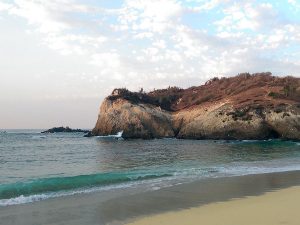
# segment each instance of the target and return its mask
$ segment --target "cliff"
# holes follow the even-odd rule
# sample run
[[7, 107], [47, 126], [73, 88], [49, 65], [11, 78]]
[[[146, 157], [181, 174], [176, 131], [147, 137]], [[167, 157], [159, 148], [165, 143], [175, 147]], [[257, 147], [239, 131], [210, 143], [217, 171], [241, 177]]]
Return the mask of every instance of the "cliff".
[[115, 89], [110, 96], [106, 97], [101, 106], [97, 124], [90, 134], [95, 135], [108, 135], [123, 131], [123, 138], [153, 138], [172, 137], [194, 139], [262, 139], [276, 138], [300, 140], [300, 78], [290, 77], [276, 77], [268, 73], [251, 74], [245, 73], [229, 78], [214, 78], [201, 86], [182, 89], [175, 87], [145, 93], [141, 90], [140, 92], [131, 92], [126, 89]]

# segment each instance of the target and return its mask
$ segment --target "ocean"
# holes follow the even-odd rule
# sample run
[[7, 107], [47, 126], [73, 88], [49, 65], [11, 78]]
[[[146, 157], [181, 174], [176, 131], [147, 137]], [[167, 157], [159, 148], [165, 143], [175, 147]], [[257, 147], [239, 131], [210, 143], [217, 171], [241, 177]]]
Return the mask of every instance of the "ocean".
[[146, 190], [156, 190], [161, 188], [208, 178], [227, 177], [254, 174], [300, 170], [300, 142], [275, 140], [257, 141], [250, 140], [240, 141], [189, 140], [171, 139], [135, 140], [125, 140], [108, 137], [99, 137], [85, 138], [82, 133], [69, 133], [41, 134], [39, 130], [6, 130], [6, 132], [0, 131], [0, 207], [11, 205], [21, 204], [83, 193], [99, 192], [112, 189], [130, 189], [138, 186]]

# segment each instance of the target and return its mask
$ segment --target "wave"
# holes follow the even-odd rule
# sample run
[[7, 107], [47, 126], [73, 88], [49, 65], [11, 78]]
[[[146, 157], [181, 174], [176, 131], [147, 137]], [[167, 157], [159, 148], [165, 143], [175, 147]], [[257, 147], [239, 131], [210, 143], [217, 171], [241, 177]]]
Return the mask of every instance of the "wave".
[[[0, 199], [0, 207], [5, 206], [23, 204], [39, 201], [45, 200], [50, 198], [54, 198], [68, 196], [79, 194], [96, 192], [98, 191], [102, 191], [115, 189], [126, 188], [131, 187], [137, 184], [136, 182], [129, 182], [125, 183], [115, 184], [112, 185], [96, 187], [78, 189], [72, 190], [55, 192], [51, 192], [43, 194], [37, 194], [26, 196], [23, 195], [16, 197], [8, 199]], [[143, 182], [142, 180], [139, 182]]]
[[101, 136], [97, 136], [95, 137], [102, 138], [109, 138], [121, 140], [123, 139], [122, 134], [123, 136], [123, 131], [119, 131], [121, 132], [117, 132], [117, 134], [113, 135]]
[[39, 136], [33, 136], [30, 138], [35, 139], [46, 139], [48, 137], [41, 135], [37, 135]]
[[30, 196], [40, 194], [51, 193], [55, 192], [73, 190], [83, 188], [90, 188], [99, 186], [103, 186], [113, 184], [123, 183], [131, 181], [135, 181], [151, 179], [172, 176], [171, 174], [150, 174], [129, 172], [127, 173], [105, 173], [86, 175], [82, 175], [70, 177], [63, 177], [43, 178], [25, 182], [20, 182], [8, 184], [0, 184], [0, 199], [8, 199], [25, 196]]
[[[22, 204], [39, 201], [47, 199], [84, 193], [88, 193], [107, 190], [132, 187], [133, 186], [146, 183], [148, 188], [151, 187], [151, 190], [156, 190], [164, 187], [171, 186], [179, 182], [183, 183], [201, 179], [210, 178], [240, 176], [251, 174], [260, 174], [277, 172], [292, 171], [300, 170], [300, 165], [289, 165], [285, 162], [275, 161], [262, 164], [258, 161], [246, 163], [239, 163], [235, 162], [228, 165], [220, 165], [215, 167], [197, 168], [183, 168], [179, 170], [170, 170], [162, 172], [154, 171], [150, 172], [140, 171], [133, 171], [125, 173], [118, 172], [112, 173], [105, 173], [67, 177], [58, 177], [38, 179], [31, 181], [0, 185], [0, 206], [7, 206], [11, 205]], [[283, 162], [285, 166], [281, 166]]]
[[227, 143], [241, 145], [269, 145], [284, 146], [288, 146], [299, 145], [299, 142], [294, 141], [290, 140], [274, 139], [269, 139], [267, 140], [238, 140], [224, 141]]

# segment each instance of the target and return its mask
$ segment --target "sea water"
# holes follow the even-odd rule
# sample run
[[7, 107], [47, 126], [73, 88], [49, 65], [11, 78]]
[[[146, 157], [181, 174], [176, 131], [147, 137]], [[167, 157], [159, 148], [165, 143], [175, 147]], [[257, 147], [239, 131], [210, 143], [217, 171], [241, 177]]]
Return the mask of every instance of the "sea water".
[[99, 137], [85, 138], [82, 133], [67, 133], [41, 134], [39, 130], [7, 130], [6, 132], [0, 131], [0, 208], [8, 205], [19, 204], [42, 200], [50, 198], [89, 192], [100, 191], [117, 188], [131, 188], [136, 185], [145, 186], [145, 189], [155, 189], [180, 183], [213, 177], [221, 177], [274, 172], [300, 170], [300, 142], [275, 140], [255, 141], [225, 141], [203, 140], [160, 139], [148, 140], [124, 140], [120, 138], [113, 138]]

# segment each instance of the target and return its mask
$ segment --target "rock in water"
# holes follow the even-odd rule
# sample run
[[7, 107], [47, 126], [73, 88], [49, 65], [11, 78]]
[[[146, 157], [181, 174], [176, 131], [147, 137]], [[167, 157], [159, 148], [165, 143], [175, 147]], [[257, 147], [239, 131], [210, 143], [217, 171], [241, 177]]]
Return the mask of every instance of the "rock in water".
[[96, 125], [89, 135], [113, 135], [123, 130], [123, 138], [145, 138], [143, 139], [170, 137], [193, 139], [263, 139], [276, 138], [300, 140], [300, 78], [288, 77], [281, 78], [273, 76], [269, 73], [250, 74], [246, 73], [230, 78], [214, 78], [202, 86], [183, 89], [172, 87], [147, 93], [141, 92], [131, 92], [126, 89], [115, 89], [110, 96], [106, 97], [102, 104]]
[[72, 129], [67, 126], [68, 127], [54, 127], [50, 129], [40, 132], [43, 133], [62, 133], [60, 132], [69, 133], [80, 132], [87, 133], [91, 131], [87, 130], [77, 129]]

